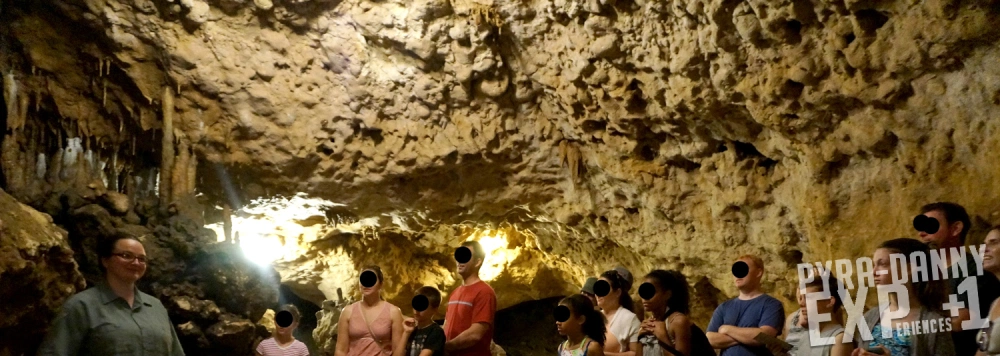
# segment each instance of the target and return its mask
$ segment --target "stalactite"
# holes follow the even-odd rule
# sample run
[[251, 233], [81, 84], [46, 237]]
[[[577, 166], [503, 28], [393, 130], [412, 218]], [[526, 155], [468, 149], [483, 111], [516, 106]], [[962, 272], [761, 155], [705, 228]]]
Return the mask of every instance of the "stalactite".
[[136, 193], [137, 187], [142, 185], [138, 183], [141, 181], [141, 177], [139, 175], [131, 176], [134, 172], [129, 169], [129, 174], [125, 176], [124, 181], [125, 182], [124, 193], [134, 202], [139, 197]]
[[28, 110], [30, 106], [30, 95], [23, 94], [18, 97], [18, 126], [13, 129], [19, 129], [24, 127], [27, 122]]
[[47, 162], [45, 153], [38, 153], [36, 160], [36, 175], [37, 179], [42, 180], [46, 179], [47, 167]]
[[78, 138], [71, 138], [67, 140], [67, 146], [63, 152], [62, 157], [62, 168], [60, 172], [60, 178], [62, 181], [66, 181], [72, 178], [75, 178], [78, 172], [77, 165], [77, 161], [83, 150], [81, 143], [81, 139], [77, 137]]
[[21, 156], [21, 152], [18, 141], [19, 135], [15, 132], [6, 135], [0, 148], [0, 165], [2, 165], [6, 181], [6, 187], [8, 192], [13, 193], [19, 193], [22, 191], [24, 178], [24, 162]]
[[[77, 162], [78, 165], [75, 183], [81, 186], [88, 186], [92, 181], [94, 176], [93, 172], [96, 165], [94, 160], [93, 153], [89, 147], [89, 143], [86, 143], [84, 153], [80, 156], [83, 156]], [[89, 140], [85, 140], [84, 142], [89, 142]]]
[[222, 210], [223, 218], [223, 228], [226, 242], [231, 243], [233, 238], [232, 233], [232, 223], [231, 212], [232, 214], [231, 208], [227, 202], [223, 206], [223, 212]]
[[47, 180], [49, 183], [54, 185], [61, 181], [61, 173], [63, 169], [63, 165], [64, 149], [59, 147], [56, 152], [52, 157], [50, 161], [49, 168], [50, 166], [49, 173]]
[[102, 94], [102, 106], [106, 108], [107, 106], [106, 102], [107, 94], [107, 82], [105, 78], [104, 80], [102, 80], [103, 93]]
[[32, 176], [32, 168], [37, 171], [37, 163], [40, 140], [36, 139], [37, 135], [34, 128], [38, 125], [30, 125], [23, 131], [26, 142], [22, 145], [25, 149], [22, 158], [25, 160], [20, 163], [24, 165], [24, 173], [25, 186], [29, 185], [33, 186], [37, 184], [37, 180], [28, 178]]
[[187, 173], [188, 175], [186, 181], [187, 184], [186, 189], [186, 193], [191, 194], [195, 193], [195, 190], [197, 186], [197, 172], [198, 160], [197, 153], [192, 145], [191, 150], [189, 163], [187, 169]]
[[172, 173], [171, 169], [174, 165], [173, 117], [174, 109], [174, 98], [172, 90], [169, 86], [164, 86], [162, 112], [163, 110], [163, 131], [160, 174], [159, 185], [159, 191], [161, 204], [165, 206], [171, 202], [171, 193], [170, 189], [171, 185]]
[[112, 153], [111, 160], [111, 169], [110, 171], [111, 175], [109, 181], [109, 189], [112, 191], [119, 192], [119, 185], [118, 178], [119, 180], [118, 152], [118, 148], [114, 148]]
[[146, 196], [144, 193], [146, 188], [143, 184], [145, 180], [142, 176], [142, 171], [138, 174], [134, 177], [134, 185], [135, 189], [132, 194], [134, 199], [138, 199], [142, 198]]
[[108, 160], [98, 155], [97, 167], [96, 171], [97, 171], [96, 175], [99, 180], [103, 183], [104, 187], [109, 187], [109, 177], [106, 172], [108, 167]]
[[4, 78], [4, 90], [3, 94], [7, 112], [7, 129], [12, 129], [17, 127], [16, 119], [18, 116], [17, 104], [18, 102], [17, 98], [18, 94], [18, 86], [12, 71], [10, 71]]
[[177, 199], [187, 194], [186, 188], [187, 186], [186, 180], [188, 176], [187, 171], [189, 164], [190, 156], [189, 145], [186, 138], [183, 133], [178, 132], [176, 136], [179, 142], [178, 149], [178, 155], [175, 161], [172, 170], [173, 176], [171, 181], [172, 185], [170, 189], [172, 198]]

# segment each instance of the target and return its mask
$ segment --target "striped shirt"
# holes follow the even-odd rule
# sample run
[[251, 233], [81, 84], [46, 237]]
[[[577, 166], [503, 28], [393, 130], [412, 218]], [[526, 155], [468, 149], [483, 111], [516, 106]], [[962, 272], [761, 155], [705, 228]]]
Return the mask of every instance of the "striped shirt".
[[264, 356], [309, 356], [310, 354], [306, 345], [298, 340], [294, 340], [290, 345], [283, 347], [278, 345], [274, 337], [261, 341], [256, 350], [259, 353]]

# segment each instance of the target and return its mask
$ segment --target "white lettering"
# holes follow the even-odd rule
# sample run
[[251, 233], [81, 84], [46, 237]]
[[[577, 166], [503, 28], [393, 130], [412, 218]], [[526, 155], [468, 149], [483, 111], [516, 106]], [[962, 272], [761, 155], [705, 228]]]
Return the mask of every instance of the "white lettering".
[[959, 284], [957, 289], [960, 294], [965, 293], [968, 297], [968, 301], [967, 308], [970, 315], [970, 320], [962, 321], [962, 328], [965, 330], [985, 328], [989, 319], [982, 318], [979, 302], [977, 280], [977, 276], [967, 278]]
[[863, 315], [868, 288], [861, 285], [856, 292], [857, 298], [854, 301], [845, 289], [838, 290], [844, 305], [844, 308], [848, 316], [845, 327], [845, 337], [842, 339], [852, 343], [855, 330], [861, 330], [862, 341], [871, 341], [873, 337], [865, 319]]
[[801, 290], [806, 288], [806, 284], [813, 281], [814, 276], [811, 272], [813, 265], [808, 263], [797, 263], [797, 269], [799, 281], [799, 289]]
[[837, 275], [839, 275], [838, 282], [839, 289], [845, 289], [845, 280], [846, 282], [846, 289], [852, 290], [855, 288], [853, 283], [851, 280], [852, 273], [851, 266], [851, 261], [847, 259], [840, 259], [836, 261]]
[[935, 249], [930, 251], [931, 275], [932, 280], [948, 279], [949, 272], [948, 267], [944, 262], [944, 256], [947, 252], [943, 249]]
[[895, 253], [890, 255], [890, 273], [893, 285], [904, 285], [908, 280], [908, 265], [906, 257], [904, 254]]
[[977, 269], [977, 276], [983, 275], [984, 271], [983, 263], [983, 259], [985, 251], [985, 243], [980, 245], [970, 245], [971, 254], [974, 259]]
[[831, 336], [825, 337], [821, 337], [820, 330], [820, 322], [833, 320], [829, 313], [818, 314], [817, 300], [828, 300], [832, 297], [827, 289], [821, 292], [807, 293], [806, 298], [809, 329], [810, 346], [831, 345], [835, 342], [835, 337]]
[[969, 272], [966, 263], [961, 263], [965, 261], [966, 256], [966, 252], [964, 248], [950, 248], [951, 262], [957, 266], [957, 270], [956, 275], [951, 277], [956, 278], [960, 276], [965, 277], [969, 276]]
[[912, 279], [913, 283], [925, 282], [931, 280], [928, 271], [928, 265], [927, 256], [921, 251], [918, 251], [911, 253], [910, 257], [912, 265]]
[[858, 271], [859, 291], [863, 288], [870, 288], [876, 286], [874, 275], [873, 261], [868, 257], [861, 257], [856, 260], [856, 270]]
[[[879, 308], [882, 312], [881, 318], [882, 336], [887, 339], [891, 337], [891, 330], [892, 320], [902, 318], [909, 314], [910, 309], [907, 290], [902, 284], [891, 284], [889, 285], [879, 285], [877, 288], [879, 304]], [[898, 308], [894, 311], [889, 310], [890, 304], [889, 293], [895, 293], [896, 297], [896, 303]]]

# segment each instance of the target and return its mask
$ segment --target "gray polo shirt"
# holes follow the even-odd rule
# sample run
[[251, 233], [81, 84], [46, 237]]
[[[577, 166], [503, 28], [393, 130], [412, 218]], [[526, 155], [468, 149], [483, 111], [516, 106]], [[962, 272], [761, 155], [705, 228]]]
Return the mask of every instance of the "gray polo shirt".
[[184, 355], [173, 325], [170, 321], [167, 311], [158, 299], [136, 289], [134, 302], [131, 308], [125, 300], [117, 296], [107, 285], [103, 283], [70, 297], [61, 308], [39, 350], [37, 355], [44, 356], [54, 355], [63, 356], [105, 355], [128, 356], [180, 356]]

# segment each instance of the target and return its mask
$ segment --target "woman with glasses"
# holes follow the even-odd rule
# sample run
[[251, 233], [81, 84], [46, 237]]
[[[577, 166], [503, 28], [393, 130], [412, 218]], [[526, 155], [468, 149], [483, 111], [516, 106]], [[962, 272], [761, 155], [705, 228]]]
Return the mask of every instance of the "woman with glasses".
[[173, 325], [170, 321], [167, 311], [158, 299], [137, 289], [136, 283], [145, 273], [147, 266], [147, 257], [142, 243], [135, 237], [128, 235], [117, 235], [98, 242], [97, 251], [104, 280], [92, 287], [69, 298], [58, 313], [39, 350], [39, 355], [184, 355]]
[[[1000, 355], [1000, 329], [996, 325], [1000, 320], [1000, 308], [997, 301], [992, 301], [987, 319], [988, 323], [985, 328], [979, 331], [977, 339], [979, 350], [976, 354], [977, 356], [996, 355]], [[983, 268], [984, 272], [992, 273], [996, 277], [1000, 278], [1000, 228], [994, 228], [988, 233], [984, 242], [985, 246], [983, 252]]]

